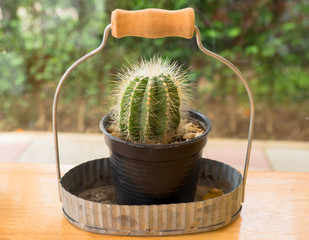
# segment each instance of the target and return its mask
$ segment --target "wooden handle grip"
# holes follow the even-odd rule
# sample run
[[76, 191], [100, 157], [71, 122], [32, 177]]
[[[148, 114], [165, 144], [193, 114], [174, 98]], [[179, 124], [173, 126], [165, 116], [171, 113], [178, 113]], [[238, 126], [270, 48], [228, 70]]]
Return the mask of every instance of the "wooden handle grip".
[[194, 31], [194, 25], [195, 19], [194, 10], [191, 8], [184, 8], [186, 9], [176, 10], [148, 9], [143, 10], [129, 11], [125, 10], [117, 9], [112, 12], [111, 27], [112, 25], [112, 36], [116, 38], [120, 38], [128, 36], [132, 36], [148, 38], [155, 38], [172, 37], [172, 36], [185, 38], [189, 39], [193, 37]]

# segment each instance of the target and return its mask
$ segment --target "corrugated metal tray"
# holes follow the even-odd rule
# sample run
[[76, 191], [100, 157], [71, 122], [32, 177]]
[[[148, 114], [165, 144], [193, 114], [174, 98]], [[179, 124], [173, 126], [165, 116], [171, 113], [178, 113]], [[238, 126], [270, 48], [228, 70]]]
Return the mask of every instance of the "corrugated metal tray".
[[[77, 166], [69, 171], [61, 178], [60, 187], [64, 214], [70, 223], [84, 230], [95, 233], [115, 235], [148, 236], [154, 236], [173, 235], [204, 232], [214, 230], [225, 226], [232, 222], [239, 214], [241, 210], [243, 185], [243, 179], [240, 172], [228, 165], [214, 160], [206, 159], [202, 159], [202, 163], [196, 198], [194, 202], [187, 203], [152, 205], [118, 205], [115, 201], [109, 158], [104, 158], [86, 162]], [[219, 197], [202, 201], [202, 196], [206, 194], [210, 188], [218, 188], [222, 190], [224, 194]]]

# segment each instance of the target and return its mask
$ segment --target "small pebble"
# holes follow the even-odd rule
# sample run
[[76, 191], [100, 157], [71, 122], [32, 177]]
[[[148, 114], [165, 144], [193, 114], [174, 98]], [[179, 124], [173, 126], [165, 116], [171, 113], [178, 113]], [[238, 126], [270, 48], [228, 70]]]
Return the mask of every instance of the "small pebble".
[[196, 132], [195, 135], [195, 137], [201, 136], [203, 133], [204, 132]]
[[219, 197], [223, 195], [223, 191], [217, 188], [211, 188], [207, 194], [203, 196], [203, 200], [211, 199], [214, 198]]
[[192, 139], [195, 137], [195, 133], [189, 132], [188, 132], [184, 134], [183, 138], [187, 140]]
[[122, 137], [119, 132], [111, 132], [110, 134], [115, 137], [119, 138], [123, 138]]

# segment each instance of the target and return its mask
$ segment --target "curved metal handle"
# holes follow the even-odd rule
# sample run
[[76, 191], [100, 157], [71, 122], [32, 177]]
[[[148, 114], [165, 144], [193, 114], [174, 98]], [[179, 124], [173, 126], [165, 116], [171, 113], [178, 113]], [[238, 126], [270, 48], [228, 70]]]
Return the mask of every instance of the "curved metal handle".
[[[254, 108], [253, 97], [249, 86], [245, 78], [242, 74], [234, 65], [224, 58], [206, 49], [203, 45], [201, 41], [200, 31], [196, 25], [194, 28], [196, 35], [197, 44], [200, 50], [207, 55], [214, 58], [218, 60], [227, 66], [239, 77], [246, 89], [249, 98], [250, 104], [250, 118], [247, 149], [245, 165], [244, 169], [243, 186], [243, 197], [242, 201], [244, 201], [245, 190], [246, 180], [247, 177], [251, 151], [253, 131], [254, 121]], [[62, 86], [65, 80], [71, 72], [74, 69], [80, 64], [99, 52], [106, 46], [109, 33], [113, 25], [109, 24], [104, 30], [103, 39], [101, 44], [98, 48], [87, 54], [75, 62], [70, 67], [64, 74], [59, 82], [55, 93], [53, 105], [53, 128], [54, 142], [56, 162], [57, 174], [59, 195], [61, 201], [60, 188], [60, 184], [61, 176], [59, 154], [58, 136], [57, 113], [57, 109], [59, 94]]]
[[74, 69], [80, 64], [99, 52], [106, 46], [110, 29], [111, 29], [111, 24], [110, 24], [105, 28], [102, 41], [99, 47], [82, 57], [70, 66], [66, 71], [59, 82], [55, 92], [53, 104], [53, 111], [52, 116], [53, 128], [54, 144], [55, 150], [56, 166], [57, 170], [58, 188], [60, 200], [61, 200], [60, 189], [61, 172], [60, 169], [59, 151], [58, 138], [58, 131], [57, 116], [57, 112], [58, 100], [61, 88], [64, 82], [68, 76], [72, 71]]
[[206, 49], [203, 45], [201, 41], [201, 37], [200, 32], [197, 26], [194, 27], [196, 34], [196, 36], [197, 44], [200, 50], [207, 55], [214, 58], [218, 60], [224, 64], [232, 70], [239, 78], [243, 84], [247, 92], [249, 98], [250, 106], [250, 119], [249, 123], [248, 142], [247, 149], [246, 158], [243, 177], [243, 192], [242, 201], [244, 201], [245, 189], [246, 181], [248, 172], [248, 168], [250, 159], [252, 142], [254, 125], [254, 105], [253, 96], [250, 88], [246, 79], [240, 71], [230, 62], [224, 58]]

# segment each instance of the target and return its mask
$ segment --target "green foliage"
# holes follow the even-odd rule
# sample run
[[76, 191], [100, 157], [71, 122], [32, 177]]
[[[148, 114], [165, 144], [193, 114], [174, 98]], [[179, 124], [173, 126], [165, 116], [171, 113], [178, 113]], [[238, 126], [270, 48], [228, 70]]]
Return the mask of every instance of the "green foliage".
[[8, 52], [10, 53], [3, 52], [1, 57], [0, 60], [0, 66], [6, 71], [2, 71], [0, 82], [0, 94], [3, 95], [16, 95], [20, 94], [23, 90], [23, 86], [25, 81], [25, 74], [24, 59], [22, 56], [18, 56], [17, 54], [13, 52]]
[[[309, 6], [305, 0], [286, 1], [234, 1], [197, 0], [187, 1], [148, 1], [132, 0], [128, 1], [116, 0], [65, 1], [57, 0], [37, 0], [17, 1], [5, 0], [0, 2], [0, 86], [1, 102], [6, 102], [0, 110], [0, 127], [4, 129], [12, 129], [20, 127], [33, 128], [38, 127], [38, 121], [44, 114], [46, 119], [50, 119], [50, 106], [57, 83], [66, 69], [76, 60], [98, 46], [102, 39], [103, 30], [110, 22], [111, 12], [117, 8], [132, 10], [148, 8], [179, 9], [187, 7], [194, 7], [196, 18], [195, 23], [201, 31], [202, 41], [206, 48], [219, 54], [233, 62], [247, 77], [254, 93], [256, 103], [272, 107], [282, 104], [297, 104], [297, 106], [308, 103], [309, 21]], [[245, 104], [247, 100], [243, 87], [239, 85], [236, 77], [229, 69], [199, 52], [194, 39], [190, 40], [172, 37], [161, 39], [147, 39], [132, 37], [119, 39], [110, 38], [104, 52], [88, 60], [72, 72], [65, 85], [61, 96], [63, 107], [59, 111], [64, 113], [69, 109], [74, 113], [79, 111], [83, 102], [89, 111], [100, 106], [100, 110], [96, 112], [98, 118], [109, 110], [105, 106], [111, 77], [127, 59], [132, 62], [159, 53], [164, 58], [168, 57], [173, 60], [177, 61], [194, 74], [190, 81], [199, 86], [196, 96], [197, 104], [203, 107], [206, 94], [208, 101], [218, 99], [224, 104], [230, 104], [227, 97], [240, 92], [239, 105]], [[46, 121], [40, 128], [46, 130], [50, 126]], [[19, 111], [12, 111], [15, 107]]]

